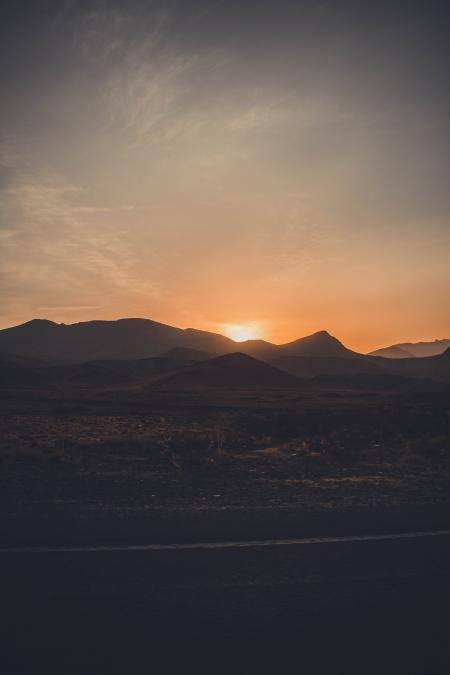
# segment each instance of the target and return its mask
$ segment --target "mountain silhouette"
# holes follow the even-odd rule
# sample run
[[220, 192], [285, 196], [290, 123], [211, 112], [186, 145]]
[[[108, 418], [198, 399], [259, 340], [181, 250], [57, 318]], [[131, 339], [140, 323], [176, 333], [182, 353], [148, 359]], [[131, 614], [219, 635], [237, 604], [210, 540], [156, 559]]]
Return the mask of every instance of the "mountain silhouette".
[[278, 353], [281, 356], [331, 357], [350, 358], [363, 358], [363, 355], [359, 354], [348, 349], [336, 338], [323, 330], [280, 346]]
[[0, 331], [0, 351], [8, 352], [21, 356], [49, 360], [58, 363], [78, 363], [95, 360], [126, 359], [136, 359], [157, 356], [175, 347], [185, 347], [215, 354], [221, 354], [235, 350], [236, 343], [227, 337], [218, 334], [192, 329], [180, 329], [146, 319], [123, 319], [115, 321], [92, 321], [66, 325], [44, 320], [33, 320], [21, 325]]
[[[404, 377], [440, 379], [446, 381], [450, 376], [447, 356], [406, 356], [404, 352], [413, 342], [391, 347], [401, 350], [397, 358], [383, 358], [378, 350], [372, 355], [362, 355], [347, 348], [336, 338], [324, 330], [279, 346], [263, 340], [238, 342], [219, 334], [193, 329], [182, 329], [145, 319], [121, 319], [116, 321], [91, 321], [67, 325], [45, 320], [33, 320], [15, 327], [0, 330], [0, 372], [5, 381], [37, 382], [104, 384], [123, 381], [150, 382], [161, 376], [171, 376], [179, 371], [203, 362], [213, 363], [214, 357], [239, 353], [259, 363], [269, 364], [284, 376], [312, 378], [321, 375], [336, 376], [358, 374], [365, 375], [387, 373]], [[416, 343], [416, 352], [440, 348], [448, 341], [438, 340], [432, 343]], [[198, 377], [206, 376], [206, 366], [199, 369]], [[245, 371], [241, 374], [244, 381], [249, 382], [251, 378], [245, 379]], [[40, 369], [40, 374], [33, 373], [33, 369]], [[84, 367], [67, 369], [71, 365]]]
[[165, 358], [172, 359], [181, 363], [192, 363], [210, 359], [215, 355], [210, 352], [207, 352], [185, 347], [175, 347], [165, 352], [161, 356]]
[[26, 366], [22, 363], [11, 361], [3, 361], [0, 354], [0, 381], [4, 386], [59, 387], [98, 387], [147, 384], [169, 374], [176, 372], [186, 367], [186, 363], [193, 364], [184, 360], [166, 357], [151, 357], [146, 359], [130, 360], [99, 360], [73, 364], [43, 365]]
[[298, 379], [268, 364], [240, 352], [236, 352], [197, 363], [175, 374], [163, 378], [157, 383], [157, 387], [173, 390], [184, 390], [218, 388], [263, 387], [268, 388], [292, 387], [298, 385]]
[[396, 392], [448, 392], [448, 384], [428, 378], [417, 378], [385, 373], [373, 373], [369, 374], [359, 373], [349, 374], [333, 375], [323, 374], [312, 378], [304, 382], [304, 386], [311, 389], [324, 390], [335, 390], [377, 392], [383, 393]]
[[406, 343], [402, 343], [396, 344], [370, 352], [370, 355], [375, 356], [381, 356], [385, 358], [396, 358], [427, 357], [442, 354], [446, 349], [450, 347], [450, 339], [437, 339], [430, 342]]
[[239, 351], [260, 360], [269, 361], [281, 353], [282, 346], [273, 344], [263, 340], [248, 340], [237, 343]]
[[[165, 355], [173, 349], [183, 349], [194, 350], [208, 356], [214, 356], [239, 351], [260, 359], [267, 361], [283, 356], [299, 356], [364, 358], [348, 349], [338, 340], [324, 330], [280, 346], [261, 340], [238, 342], [219, 334], [190, 328], [182, 329], [146, 319], [130, 319], [113, 321], [91, 321], [65, 325], [42, 319], [36, 319], [14, 327], [0, 330], [0, 352], [7, 352], [18, 356], [56, 363], [80, 363], [97, 360], [115, 360], [138, 359]], [[183, 360], [199, 360], [199, 354], [190, 359], [185, 352]]]
[[281, 356], [269, 362], [276, 367], [298, 377], [307, 378], [315, 377], [319, 375], [366, 374], [379, 373], [383, 372], [382, 367], [373, 358], [326, 357], [308, 356]]
[[450, 347], [446, 351], [438, 355], [425, 357], [415, 357], [399, 359], [387, 359], [380, 357], [375, 357], [385, 372], [406, 377], [424, 379], [429, 378], [446, 382], [450, 381]]
[[301, 377], [305, 386], [341, 388], [408, 389], [408, 382], [416, 381], [414, 387], [430, 388], [431, 381], [449, 384], [450, 380], [450, 349], [438, 356], [421, 358], [397, 359], [387, 359], [380, 357], [368, 357], [364, 359], [304, 357], [281, 357], [270, 364], [241, 353], [233, 353], [211, 359], [203, 360], [204, 353], [181, 348], [172, 350], [171, 355], [133, 360], [100, 360], [74, 364], [48, 365], [38, 361], [0, 354], [0, 384], [6, 387], [14, 387], [68, 391], [74, 389], [126, 389], [152, 385], [172, 389], [204, 389], [222, 387], [240, 388], [251, 387], [273, 388], [299, 386]]

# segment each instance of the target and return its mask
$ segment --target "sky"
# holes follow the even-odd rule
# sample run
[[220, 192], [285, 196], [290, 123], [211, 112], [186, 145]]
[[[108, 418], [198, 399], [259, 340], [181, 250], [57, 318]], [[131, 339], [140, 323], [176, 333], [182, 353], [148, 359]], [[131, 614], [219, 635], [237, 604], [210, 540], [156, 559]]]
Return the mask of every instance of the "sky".
[[39, 318], [65, 322], [140, 316], [179, 326], [259, 337], [281, 343], [325, 328], [350, 347], [364, 352], [390, 343], [450, 337], [450, 91], [448, 79], [450, 11], [444, 2], [279, 0], [79, 1], [5, 0], [0, 15], [0, 328]]

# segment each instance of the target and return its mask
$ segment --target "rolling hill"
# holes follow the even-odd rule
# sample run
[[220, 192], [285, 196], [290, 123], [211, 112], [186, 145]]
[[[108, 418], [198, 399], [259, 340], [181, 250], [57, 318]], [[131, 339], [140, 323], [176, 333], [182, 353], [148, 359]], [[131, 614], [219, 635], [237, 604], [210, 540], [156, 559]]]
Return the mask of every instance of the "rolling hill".
[[435, 356], [423, 357], [413, 357], [405, 359], [379, 359], [379, 362], [385, 372], [406, 377], [424, 379], [428, 378], [445, 382], [450, 382], [450, 347], [443, 353]]
[[443, 353], [446, 349], [450, 347], [450, 339], [438, 339], [431, 342], [405, 343], [401, 343], [393, 345], [370, 352], [370, 355], [375, 356], [381, 356], [385, 358], [397, 359], [401, 358], [422, 357], [435, 356]]
[[383, 373], [382, 367], [377, 363], [376, 359], [367, 358], [363, 358], [300, 356], [280, 356], [270, 361], [271, 364], [278, 368], [298, 377], [307, 378], [315, 377], [319, 375], [338, 375]]
[[14, 354], [16, 358], [39, 360], [57, 364], [81, 363], [100, 360], [122, 360], [139, 359], [165, 355], [186, 361], [195, 361], [210, 357], [239, 351], [255, 358], [268, 361], [285, 356], [359, 358], [365, 357], [348, 349], [338, 340], [324, 330], [286, 344], [277, 345], [261, 340], [238, 342], [219, 334], [189, 328], [182, 329], [145, 319], [122, 319], [115, 321], [92, 321], [66, 325], [42, 319], [35, 319], [18, 326], [0, 330], [0, 352]]
[[[390, 374], [398, 376], [446, 381], [450, 379], [449, 360], [445, 353], [438, 356], [407, 356], [404, 347], [410, 347], [408, 343], [392, 347], [391, 357], [360, 354], [349, 349], [326, 331], [321, 331], [285, 344], [277, 345], [261, 340], [237, 342], [216, 333], [192, 329], [182, 329], [145, 319], [122, 319], [117, 321], [93, 321], [67, 325], [44, 320], [34, 320], [12, 328], [0, 330], [0, 377], [3, 382], [54, 382], [104, 383], [152, 381], [161, 375], [172, 375], [183, 369], [192, 368], [199, 378], [203, 378], [211, 365], [195, 369], [202, 363], [214, 363], [214, 357], [239, 353], [249, 358], [251, 362], [242, 362], [243, 367], [253, 361], [270, 365], [279, 373], [293, 377], [311, 378], [321, 375], [337, 376], [350, 375]], [[440, 340], [433, 343], [419, 343], [421, 351], [440, 348], [448, 341]], [[392, 358], [395, 351], [399, 358]], [[259, 377], [255, 370], [256, 384]], [[248, 384], [251, 378], [244, 379]]]
[[175, 347], [183, 347], [216, 354], [220, 354], [235, 350], [235, 343], [225, 336], [193, 329], [181, 329], [145, 319], [123, 319], [116, 321], [92, 321], [66, 325], [44, 320], [34, 320], [15, 327], [0, 330], [0, 350], [24, 357], [47, 360], [56, 363], [79, 363], [95, 360], [104, 360], [137, 359], [158, 356]]
[[91, 361], [83, 363], [69, 364], [61, 364], [49, 366], [31, 367], [19, 363], [3, 362], [0, 358], [0, 384], [7, 387], [44, 387], [64, 389], [74, 387], [83, 387], [98, 388], [145, 384], [182, 369], [186, 367], [186, 361], [165, 357], [152, 357], [147, 359], [129, 360]]
[[336, 338], [324, 330], [279, 346], [278, 353], [279, 356], [293, 356], [300, 357], [304, 356], [311, 357], [330, 358], [334, 357], [345, 358], [364, 358], [364, 356], [358, 353], [348, 349]]
[[187, 364], [205, 360], [213, 358], [215, 356], [211, 352], [207, 352], [185, 347], [174, 347], [161, 355], [161, 357], [175, 360], [181, 363]]
[[274, 388], [294, 387], [298, 385], [298, 379], [268, 364], [240, 352], [236, 352], [205, 361], [200, 362], [177, 373], [163, 378], [156, 383], [156, 387], [172, 390], [185, 390], [219, 388], [233, 388], [260, 387], [269, 389]]

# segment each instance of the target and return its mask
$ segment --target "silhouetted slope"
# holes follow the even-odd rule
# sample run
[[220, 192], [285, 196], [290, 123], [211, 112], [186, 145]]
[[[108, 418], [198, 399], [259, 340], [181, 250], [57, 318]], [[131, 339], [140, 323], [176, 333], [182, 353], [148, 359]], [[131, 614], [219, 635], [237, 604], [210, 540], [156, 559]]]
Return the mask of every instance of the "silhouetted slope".
[[38, 368], [43, 366], [48, 365], [47, 362], [41, 359], [38, 359], [5, 352], [0, 352], [0, 364], [10, 364], [22, 366], [28, 368]]
[[435, 357], [402, 359], [395, 360], [369, 356], [366, 360], [344, 358], [284, 357], [268, 364], [241, 353], [234, 353], [211, 359], [196, 362], [166, 357], [156, 357], [134, 360], [105, 360], [76, 364], [45, 366], [27, 365], [17, 362], [0, 359], [0, 386], [68, 390], [75, 388], [95, 388], [139, 387], [153, 384], [168, 389], [204, 389], [220, 387], [257, 387], [266, 388], [299, 386], [301, 377], [306, 386], [330, 388], [355, 388], [396, 390], [417, 389], [432, 390], [431, 382], [446, 384], [450, 383], [450, 349], [443, 354]]
[[411, 358], [412, 354], [404, 349], [397, 345], [393, 345], [393, 346], [376, 350], [370, 353], [369, 355], [374, 356], [379, 356], [385, 358], [397, 359], [406, 358]]
[[131, 381], [147, 381], [153, 379], [162, 375], [174, 372], [185, 367], [186, 363], [182, 360], [163, 356], [161, 357], [151, 357], [146, 359], [128, 360], [109, 360], [90, 362], [105, 368], [112, 372], [125, 376]]
[[361, 358], [364, 356], [348, 349], [336, 338], [325, 331], [320, 331], [286, 344], [280, 345], [278, 352], [279, 356], [296, 356], [319, 357]]
[[96, 363], [80, 364], [34, 368], [27, 368], [19, 365], [7, 364], [0, 364], [0, 382], [2, 386], [13, 387], [18, 386], [46, 388], [64, 387], [73, 385], [87, 387], [110, 386], [124, 384], [128, 381], [127, 377]]
[[63, 388], [72, 386], [89, 387], [101, 387], [148, 383], [161, 377], [178, 371], [186, 366], [185, 361], [159, 357], [153, 357], [148, 359], [128, 360], [94, 361], [78, 364], [69, 364], [40, 367], [25, 367], [19, 364], [0, 362], [0, 385], [8, 386], [55, 387]]
[[341, 390], [349, 392], [354, 391], [375, 391], [388, 393], [391, 392], [433, 392], [448, 391], [448, 387], [445, 383], [431, 379], [425, 378], [414, 378], [406, 376], [384, 373], [372, 373], [370, 374], [358, 373], [352, 374], [330, 375], [320, 375], [303, 382], [305, 387], [318, 390]]
[[429, 378], [446, 382], [450, 381], [450, 347], [445, 352], [436, 356], [424, 357], [425, 358], [415, 357], [404, 359], [385, 359], [381, 357], [376, 358], [378, 362], [385, 372], [406, 377], [419, 378]]
[[374, 359], [367, 358], [327, 357], [291, 356], [282, 356], [271, 361], [271, 364], [297, 377], [314, 377], [322, 374], [335, 375], [361, 373], [379, 373], [384, 371]]
[[[0, 351], [9, 352], [26, 358], [41, 359], [55, 363], [80, 363], [96, 360], [123, 360], [147, 358], [170, 353], [174, 349], [193, 350], [208, 355], [220, 355], [240, 351], [256, 358], [269, 361], [282, 356], [298, 356], [360, 358], [363, 356], [349, 350], [338, 340], [326, 332], [322, 331], [283, 345], [275, 345], [262, 340], [252, 340], [238, 343], [222, 335], [194, 329], [181, 329], [146, 319], [123, 319], [115, 321], [91, 321], [67, 325], [36, 319], [24, 324], [0, 331]], [[185, 353], [182, 360], [199, 360], [200, 356], [192, 353], [192, 359]]]
[[[446, 381], [450, 378], [448, 358], [443, 354], [438, 357], [385, 358], [359, 354], [348, 349], [325, 330], [280, 346], [261, 340], [254, 340], [238, 343], [222, 335], [191, 329], [181, 329], [145, 319], [123, 319], [116, 321], [92, 321], [69, 325], [58, 324], [45, 320], [34, 320], [16, 327], [0, 330], [0, 368], [0, 375], [4, 382], [37, 382], [73, 382], [99, 384], [151, 380], [162, 374], [172, 374], [186, 366], [208, 360], [214, 355], [233, 354], [237, 351], [270, 364], [294, 377], [314, 377], [321, 374], [336, 375], [387, 373], [404, 377], [425, 378]], [[45, 363], [63, 366], [79, 364], [83, 368], [68, 370], [49, 370]], [[27, 373], [28, 367], [39, 367], [42, 372], [38, 375]], [[447, 341], [435, 341], [434, 347]], [[199, 377], [205, 374], [200, 370]]]
[[431, 342], [405, 343], [400, 343], [376, 350], [370, 353], [370, 355], [379, 356], [386, 358], [400, 358], [423, 357], [427, 357], [442, 354], [446, 349], [450, 347], [450, 339], [437, 339]]
[[277, 357], [281, 352], [282, 347], [263, 340], [248, 340], [237, 343], [237, 346], [240, 352], [264, 361], [269, 361], [272, 359]]
[[273, 388], [297, 386], [298, 382], [296, 378], [272, 366], [247, 355], [237, 352], [198, 363], [171, 376], [164, 378], [157, 383], [159, 387], [172, 390], [187, 390], [200, 388], [204, 389], [220, 387], [238, 388], [243, 387], [263, 387], [268, 389]]
[[46, 359], [62, 363], [77, 363], [101, 359], [135, 359], [156, 356], [174, 347], [185, 347], [215, 354], [225, 353], [235, 349], [235, 343], [228, 338], [217, 334], [191, 329], [181, 329], [144, 319], [124, 319], [116, 321], [92, 321], [68, 325], [58, 324], [45, 320], [34, 320], [16, 327], [0, 330], [0, 351], [11, 352], [21, 356]]
[[207, 352], [185, 347], [175, 347], [160, 355], [165, 358], [173, 359], [180, 362], [185, 364], [190, 363], [201, 361], [213, 358], [215, 355], [210, 352]]

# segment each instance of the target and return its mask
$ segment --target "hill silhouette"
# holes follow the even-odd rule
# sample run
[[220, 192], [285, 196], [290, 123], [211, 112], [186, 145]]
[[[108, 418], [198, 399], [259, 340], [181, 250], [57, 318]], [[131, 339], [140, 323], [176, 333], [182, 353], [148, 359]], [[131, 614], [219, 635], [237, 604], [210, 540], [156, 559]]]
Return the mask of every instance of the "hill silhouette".
[[[279, 346], [263, 340], [236, 342], [220, 334], [192, 329], [182, 329], [145, 319], [122, 319], [117, 321], [93, 321], [67, 325], [45, 320], [33, 320], [21, 325], [0, 331], [0, 375], [5, 383], [22, 382], [99, 384], [153, 381], [160, 376], [172, 375], [183, 369], [224, 355], [237, 353], [272, 366], [284, 375], [311, 378], [319, 375], [390, 374], [404, 377], [425, 378], [446, 381], [450, 378], [448, 359], [445, 355], [421, 357], [407, 357], [400, 351], [401, 358], [385, 358], [375, 355], [363, 355], [349, 349], [325, 330]], [[420, 349], [436, 348], [447, 341], [441, 340], [433, 343], [420, 343]], [[197, 374], [202, 377], [206, 371], [200, 370]]]
[[370, 352], [370, 355], [377, 356], [381, 356], [385, 358], [396, 358], [427, 357], [442, 354], [446, 349], [450, 347], [450, 339], [436, 339], [436, 340], [429, 342], [407, 343], [409, 342], [396, 344]]
[[213, 358], [215, 356], [210, 352], [202, 351], [195, 349], [184, 347], [175, 347], [165, 352], [161, 356], [165, 358], [172, 359], [181, 363], [191, 363], [205, 360]]
[[298, 379], [268, 364], [240, 352], [236, 352], [198, 363], [175, 374], [165, 377], [158, 382], [157, 386], [165, 389], [176, 390], [205, 389], [221, 387], [233, 388], [250, 387], [278, 388], [283, 387], [293, 387], [298, 385]]
[[73, 388], [111, 389], [137, 387], [155, 384], [160, 387], [172, 389], [204, 389], [222, 387], [240, 388], [253, 387], [269, 388], [299, 386], [301, 377], [305, 385], [309, 380], [314, 388], [323, 387], [345, 388], [354, 384], [356, 388], [393, 389], [406, 390], [414, 378], [416, 384], [410, 388], [424, 386], [430, 390], [429, 382], [450, 383], [450, 349], [443, 354], [433, 357], [402, 359], [397, 360], [374, 357], [363, 359], [304, 357], [283, 357], [275, 360], [270, 364], [241, 353], [233, 353], [210, 359], [195, 360], [187, 357], [204, 355], [204, 353], [172, 349], [172, 355], [180, 358], [165, 356], [134, 360], [99, 360], [76, 364], [43, 365], [39, 362], [8, 356], [4, 359], [0, 358], [0, 384], [8, 388], [12, 387], [69, 390]]
[[363, 358], [363, 355], [348, 349], [336, 338], [323, 330], [280, 346], [278, 353], [281, 356], [331, 357], [350, 358]]
[[0, 351], [10, 352], [20, 356], [48, 360], [58, 363], [78, 363], [95, 360], [137, 359], [158, 356], [175, 347], [185, 347], [215, 354], [220, 354], [235, 350], [235, 342], [223, 335], [192, 329], [180, 329], [146, 319], [123, 319], [115, 321], [92, 321], [66, 325], [44, 320], [33, 320], [21, 325], [0, 331]]
[[130, 360], [101, 360], [72, 364], [63, 364], [27, 367], [20, 363], [4, 362], [0, 359], [0, 382], [6, 386], [59, 387], [110, 387], [147, 384], [179, 371], [196, 362], [164, 356], [144, 359]]
[[[62, 364], [87, 362], [97, 360], [120, 360], [139, 359], [166, 355], [187, 361], [200, 360], [200, 352], [202, 358], [240, 351], [254, 357], [267, 361], [283, 356], [363, 358], [363, 356], [348, 349], [338, 340], [324, 330], [285, 344], [277, 345], [261, 340], [238, 342], [220, 334], [188, 328], [182, 329], [146, 319], [130, 319], [113, 321], [91, 321], [65, 325], [42, 319], [35, 319], [15, 327], [0, 330], [0, 352], [7, 352], [20, 357]], [[172, 349], [193, 350], [189, 357], [187, 352], [171, 354]]]
[[430, 378], [417, 378], [399, 375], [384, 373], [372, 373], [370, 374], [358, 373], [348, 374], [334, 375], [322, 374], [307, 380], [304, 384], [311, 389], [324, 390], [338, 390], [355, 391], [360, 390], [370, 392], [376, 391], [388, 393], [393, 392], [440, 392], [448, 391], [448, 385]]
[[300, 356], [281, 356], [270, 361], [271, 364], [278, 368], [298, 377], [309, 378], [321, 375], [367, 374], [383, 373], [383, 369], [376, 361], [376, 359], [366, 358], [334, 357]]
[[413, 357], [405, 359], [384, 359], [378, 356], [378, 361], [385, 371], [389, 373], [406, 377], [423, 379], [428, 378], [446, 382], [450, 381], [450, 347], [447, 350], [439, 355], [426, 357]]
[[267, 361], [277, 357], [281, 353], [282, 345], [276, 345], [263, 340], [247, 340], [237, 343], [239, 351], [260, 360]]

